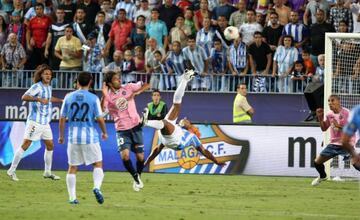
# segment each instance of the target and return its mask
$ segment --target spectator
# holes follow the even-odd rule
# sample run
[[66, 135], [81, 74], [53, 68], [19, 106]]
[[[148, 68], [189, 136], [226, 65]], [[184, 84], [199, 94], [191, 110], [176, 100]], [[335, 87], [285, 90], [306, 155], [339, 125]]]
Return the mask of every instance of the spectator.
[[166, 51], [166, 49], [168, 45], [168, 32], [167, 25], [161, 20], [159, 20], [159, 10], [155, 8], [153, 8], [151, 14], [151, 20], [149, 24], [147, 25], [146, 26], [146, 32], [148, 33], [149, 37], [150, 38], [154, 38], [159, 46], [164, 48]]
[[135, 19], [136, 5], [130, 0], [122, 0], [124, 1], [120, 1], [116, 4], [115, 11], [115, 15], [118, 15], [120, 9], [124, 9], [126, 12], [126, 18], [131, 21], [133, 21]]
[[[135, 54], [135, 55], [134, 59], [136, 72], [141, 73], [145, 73], [145, 65], [144, 50], [141, 46], [137, 46], [134, 48]], [[145, 80], [143, 78], [137, 81], [141, 81], [145, 82]]]
[[229, 41], [225, 38], [224, 34], [224, 30], [228, 27], [228, 21], [227, 21], [225, 16], [219, 15], [221, 16], [218, 16], [217, 26], [215, 32], [215, 37], [213, 38], [217, 38], [221, 40], [223, 47], [227, 48], [231, 45], [231, 41]]
[[307, 79], [305, 67], [301, 61], [296, 61], [294, 64], [294, 69], [291, 74], [292, 86], [292, 92], [295, 93], [303, 93], [304, 89], [306, 86], [306, 77]]
[[291, 10], [297, 12], [299, 16], [299, 20], [302, 21], [303, 21], [303, 17], [305, 9], [307, 4], [307, 0], [288, 0], [289, 8], [290, 6]]
[[88, 45], [90, 49], [88, 49], [84, 50], [84, 60], [83, 71], [86, 71], [94, 74], [94, 88], [96, 89], [100, 89], [103, 79], [101, 71], [105, 66], [104, 55], [103, 50], [103, 46], [99, 43], [97, 41], [98, 36], [97, 36], [96, 32], [91, 32], [93, 33], [89, 34], [87, 38], [88, 39], [87, 47]]
[[116, 16], [115, 15], [114, 11], [111, 7], [111, 0], [104, 0], [101, 5], [101, 9], [105, 14], [105, 23], [110, 24], [114, 21]]
[[132, 54], [131, 50], [126, 50], [124, 53], [124, 58], [122, 62], [122, 66], [121, 71], [122, 75], [121, 76], [122, 82], [123, 84], [130, 83], [135, 83], [135, 79], [136, 77], [134, 74], [135, 69], [136, 71], [135, 63]]
[[52, 12], [50, 8], [45, 6], [45, 1], [47, 0], [36, 0], [36, 4], [35, 6], [30, 8], [26, 13], [24, 17], [25, 20], [24, 21], [25, 25], [29, 25], [30, 20], [34, 17], [38, 15], [37, 10], [36, 12], [36, 7], [40, 5], [40, 3], [43, 7], [42, 8], [42, 15], [45, 15], [50, 16]]
[[159, 90], [154, 90], [152, 93], [152, 101], [147, 104], [147, 108], [149, 109], [148, 120], [160, 120], [164, 119], [168, 111], [168, 110], [167, 106], [165, 102], [161, 100], [161, 95]]
[[113, 54], [113, 62], [109, 63], [103, 70], [103, 73], [112, 72], [114, 72], [119, 75], [121, 74], [122, 64], [123, 56], [123, 52], [119, 50], [116, 50]]
[[339, 24], [338, 32], [341, 33], [348, 33], [348, 26], [346, 22], [344, 21], [340, 21]]
[[[86, 16], [86, 20], [89, 24], [93, 24], [95, 22], [95, 18], [97, 14], [101, 9], [98, 3], [96, 3], [91, 0], [83, 0], [83, 4], [82, 2], [79, 6], [79, 8], [83, 8]], [[86, 34], [85, 36], [87, 36]]]
[[94, 31], [97, 36], [96, 42], [100, 45], [103, 50], [109, 37], [109, 33], [111, 28], [110, 24], [106, 23], [105, 22], [105, 12], [101, 11], [100, 10], [97, 14], [96, 19], [94, 30]]
[[23, 72], [18, 72], [15, 70], [22, 70], [24, 67], [25, 62], [26, 64], [26, 54], [24, 49], [21, 44], [17, 41], [17, 35], [14, 33], [10, 33], [8, 37], [8, 40], [6, 44], [2, 47], [1, 54], [1, 62], [2, 70], [14, 70], [16, 71], [7, 72], [3, 72], [2, 83], [2, 87], [15, 87], [20, 85], [19, 83], [22, 78], [23, 80], [22, 73]]
[[223, 16], [225, 17], [227, 21], [229, 21], [231, 14], [236, 11], [236, 8], [228, 4], [228, 0], [219, 0], [219, 5], [214, 8], [212, 12], [212, 21], [213, 25], [217, 25], [218, 18], [219, 16]]
[[125, 51], [126, 49], [126, 45], [127, 39], [130, 35], [132, 28], [132, 22], [126, 18], [126, 11], [123, 9], [119, 9], [117, 21], [116, 19], [112, 24], [108, 40], [105, 47], [105, 55], [109, 54], [110, 47], [111, 47], [114, 42], [115, 48], [116, 50]]
[[13, 11], [10, 17], [11, 19], [10, 23], [7, 29], [8, 33], [8, 34], [13, 33], [14, 33], [17, 35], [17, 39], [19, 43], [21, 43], [24, 48], [26, 44], [26, 29], [25, 25], [21, 22], [21, 19], [20, 12], [16, 11]]
[[76, 12], [77, 5], [71, 0], [64, 0], [62, 4], [58, 7], [61, 8], [65, 9], [64, 10], [65, 15], [64, 20], [65, 23], [72, 23], [74, 21], [74, 17]]
[[277, 85], [279, 92], [283, 93], [287, 93], [291, 91], [290, 88], [289, 77], [293, 69], [294, 65], [294, 64], [298, 59], [299, 56], [298, 51], [294, 46], [294, 44], [292, 36], [288, 35], [287, 35], [282, 38], [282, 44], [279, 46], [277, 48], [273, 58], [274, 62], [273, 66], [272, 77], [278, 76]]
[[184, 19], [185, 17], [185, 26], [186, 26], [191, 29], [191, 34], [196, 34], [197, 31], [195, 27], [193, 11], [189, 8], [185, 10]]
[[351, 13], [352, 13], [353, 23], [353, 29], [352, 29], [354, 33], [360, 33], [360, 0], [357, 0], [356, 2], [349, 0], [347, 0], [345, 4], [345, 7], [350, 9]]
[[49, 32], [46, 43], [45, 52], [45, 57], [49, 59], [49, 65], [52, 69], [53, 70], [59, 70], [59, 66], [61, 61], [60, 59], [56, 57], [54, 53], [51, 53], [51, 51], [54, 51], [55, 46], [59, 38], [65, 35], [65, 28], [70, 25], [68, 24], [70, 23], [65, 23], [65, 13], [64, 8], [60, 7], [56, 9], [56, 22], [52, 24], [49, 30]]
[[288, 23], [289, 23], [290, 14], [291, 10], [290, 8], [284, 5], [285, 0], [273, 0], [275, 12], [279, 15], [279, 23], [284, 26]]
[[148, 35], [146, 32], [145, 22], [145, 18], [143, 15], [139, 15], [137, 18], [136, 22], [136, 26], [132, 28], [131, 33], [127, 40], [127, 44], [133, 46], [131, 47], [135, 47], [139, 46], [143, 48], [146, 48], [146, 38]]
[[172, 49], [168, 52], [166, 60], [166, 63], [169, 76], [170, 75], [175, 75], [176, 83], [177, 86], [180, 81], [180, 78], [183, 73], [185, 70], [185, 65], [184, 60], [185, 62], [185, 57], [183, 53], [182, 52], [181, 45], [179, 41], [174, 41], [172, 44]]
[[325, 33], [328, 32], [335, 32], [335, 30], [333, 26], [332, 25], [325, 22], [325, 14], [324, 10], [319, 9], [316, 13], [316, 23], [312, 24], [310, 28], [310, 34], [311, 40], [310, 38], [311, 46], [311, 58], [315, 66], [317, 66], [317, 56], [325, 53], [325, 43], [324, 45], [325, 39]]
[[210, 54], [211, 65], [212, 75], [213, 73], [212, 80], [212, 90], [215, 91], [228, 91], [229, 89], [228, 87], [229, 83], [228, 68], [227, 52], [226, 48], [222, 46], [222, 43], [220, 39], [215, 39], [214, 42], [214, 48], [212, 48]]
[[239, 27], [243, 24], [247, 22], [246, 2], [245, 0], [240, 0], [238, 4], [238, 10], [232, 13], [229, 20], [229, 25], [232, 26]]
[[12, 1], [4, 0], [2, 0], [1, 3], [1, 10], [5, 12], [10, 15], [14, 8], [13, 5]]
[[319, 82], [323, 83], [324, 81], [325, 75], [323, 74], [325, 74], [324, 70], [325, 56], [324, 54], [320, 54], [318, 57], [318, 62], [319, 66], [316, 67], [315, 75], [313, 77], [313, 82]]
[[278, 23], [278, 15], [276, 12], [272, 12], [269, 17], [270, 19], [270, 25], [265, 27], [262, 33], [263, 36], [266, 43], [268, 43], [272, 52], [272, 54], [274, 54], [279, 43], [283, 30], [284, 27]]
[[208, 7], [208, 0], [200, 0], [200, 9], [196, 11], [195, 10], [194, 17], [194, 21], [197, 32], [198, 31], [203, 27], [203, 19], [206, 18], [211, 18], [211, 12]]
[[[171, 30], [172, 27], [174, 27], [176, 20], [177, 17], [182, 14], [182, 12], [180, 8], [173, 4], [172, 0], [164, 0], [164, 4], [160, 6], [158, 11], [159, 13], [159, 18], [160, 20], [165, 22], [167, 29], [167, 30]], [[158, 40], [158, 42], [160, 46], [160, 42]]]
[[241, 82], [245, 82], [241, 79], [245, 79], [246, 75], [248, 72], [249, 66], [249, 62], [247, 52], [247, 47], [243, 41], [242, 43], [242, 37], [240, 33], [239, 38], [235, 39], [229, 49], [229, 56], [228, 60], [229, 64], [229, 69], [232, 75], [232, 77], [230, 80], [230, 89], [231, 91], [235, 91], [236, 86]]
[[4, 18], [4, 16], [0, 15], [0, 49], [1, 49], [7, 40], [7, 33], [8, 35], [7, 28], [7, 24]]
[[197, 32], [196, 39], [196, 44], [200, 46], [205, 49], [206, 54], [209, 58], [210, 54], [210, 51], [213, 45], [213, 39], [215, 35], [215, 31], [213, 30], [211, 26], [211, 22], [210, 18], [207, 18], [207, 17], [203, 19], [203, 28], [199, 31]]
[[301, 54], [303, 63], [305, 67], [306, 71], [307, 78], [308, 76], [310, 80], [312, 77], [315, 73], [316, 68], [315, 67], [314, 63], [313, 63], [308, 50], [303, 50]]
[[182, 44], [181, 45], [182, 48], [186, 46], [187, 42], [187, 37], [192, 34], [191, 27], [185, 25], [184, 21], [184, 17], [181, 15], [177, 18], [176, 22], [175, 27], [172, 28], [170, 32], [169, 39], [170, 37], [170, 43], [173, 43], [174, 41], [178, 41]]
[[[59, 38], [55, 46], [55, 56], [59, 58], [61, 60], [60, 65], [60, 70], [65, 71], [81, 71], [82, 69], [82, 65], [81, 61], [82, 55], [82, 46], [80, 41], [78, 37], [73, 36], [73, 31], [72, 26], [67, 26], [65, 29], [65, 34], [64, 36]], [[73, 81], [72, 79], [71, 82]]]
[[209, 61], [204, 49], [200, 46], [196, 44], [195, 36], [191, 35], [188, 39], [188, 46], [182, 49], [185, 58], [186, 66], [189, 69], [193, 69], [200, 74], [192, 80], [192, 87], [191, 85], [192, 90], [197, 90], [199, 89], [203, 91], [207, 91], [210, 86], [210, 80], [208, 74]]
[[254, 114], [254, 110], [249, 104], [246, 97], [247, 95], [247, 89], [246, 84], [241, 83], [237, 85], [237, 94], [234, 101], [233, 106], [233, 123], [250, 123], [252, 122], [252, 118]]
[[91, 23], [87, 23], [91, 20], [85, 20], [86, 14], [86, 12], [84, 8], [78, 8], [76, 11], [75, 20], [71, 25], [74, 31], [74, 36], [75, 36], [79, 39], [82, 44], [86, 44], [86, 38], [93, 30]]
[[24, 7], [23, 0], [13, 0], [13, 6], [14, 8], [12, 12], [18, 12], [18, 13], [21, 18], [24, 17], [25, 12], [24, 11]]
[[253, 41], [253, 37], [255, 32], [257, 31], [262, 32], [263, 28], [261, 25], [256, 22], [255, 17], [256, 12], [252, 9], [248, 9], [250, 10], [247, 10], [247, 23], [242, 24], [239, 28], [239, 31], [242, 35], [243, 41], [246, 45], [250, 45]]
[[176, 6], [177, 6], [181, 9], [183, 14], [185, 14], [185, 12], [187, 9], [191, 9], [190, 7], [192, 3], [188, 0], [179, 0], [176, 2]]
[[[314, 24], [317, 22], [317, 13], [319, 9], [324, 12], [324, 21], [326, 20], [325, 18], [329, 11], [329, 5], [327, 1], [325, 0], [315, 0], [313, 1], [309, 1], [309, 2], [306, 7], [303, 19], [303, 24], [307, 26]], [[310, 20], [309, 18], [310, 16]]]
[[268, 44], [262, 41], [262, 37], [261, 32], [255, 32], [254, 35], [254, 41], [249, 47], [249, 56], [250, 66], [253, 77], [253, 84], [252, 82], [253, 88], [251, 89], [255, 92], [265, 92], [267, 91], [266, 84], [267, 76], [269, 75], [269, 71], [271, 66], [272, 56], [270, 48]]
[[46, 64], [48, 62], [45, 56], [45, 49], [46, 41], [48, 37], [48, 32], [51, 25], [51, 21], [49, 17], [44, 14], [44, 5], [38, 2], [35, 7], [36, 12], [36, 16], [32, 18], [29, 22], [27, 27], [26, 38], [27, 46], [30, 53], [30, 60], [28, 61], [27, 68], [30, 69], [35, 69], [38, 65], [42, 64]]
[[[151, 73], [150, 82], [150, 88], [153, 89], [160, 89], [158, 88], [164, 89], [163, 78], [163, 74], [162, 55], [160, 51], [159, 50], [155, 50], [153, 53], [154, 60], [153, 61], [150, 65], [149, 67], [151, 68], [153, 72]], [[161, 85], [160, 83], [161, 81]]]
[[353, 17], [351, 11], [347, 8], [344, 7], [344, 0], [336, 0], [336, 5], [330, 9], [329, 23], [332, 24], [336, 31], [339, 32], [339, 25], [340, 21], [344, 21], [348, 24], [349, 30], [349, 32], [353, 32]]
[[[146, 73], [150, 76], [154, 74], [159, 73], [160, 69], [158, 68], [160, 67], [158, 63], [155, 58], [154, 52], [157, 51], [157, 50], [161, 52], [164, 57], [165, 53], [165, 50], [157, 45], [157, 41], [153, 38], [149, 38], [148, 41], [148, 48], [145, 52], [145, 65]], [[151, 78], [154, 80], [151, 83], [150, 81], [150, 87], [151, 89], [158, 88], [158, 81], [155, 81], [156, 78], [157, 80], [157, 77], [149, 77], [151, 81]]]
[[291, 11], [290, 16], [290, 23], [286, 24], [283, 30], [282, 35], [284, 36], [289, 35], [293, 37], [294, 45], [301, 53], [302, 50], [306, 45], [309, 38], [308, 34], [308, 30], [303, 24], [299, 23], [299, 17], [297, 12], [293, 11]]
[[141, 14], [145, 19], [145, 24], [148, 24], [150, 22], [151, 18], [151, 8], [150, 10], [148, 0], [141, 0], [140, 3], [140, 8], [136, 10], [134, 17], [134, 20], [138, 18]]
[[176, 90], [176, 80], [174, 74], [169, 74], [168, 69], [167, 69], [165, 60], [161, 52], [157, 50], [157, 51], [154, 52], [154, 56], [156, 61], [156, 67], [153, 67], [157, 70], [156, 72], [160, 74], [160, 77], [157, 77], [158, 79], [159, 84], [158, 87], [160, 90]]

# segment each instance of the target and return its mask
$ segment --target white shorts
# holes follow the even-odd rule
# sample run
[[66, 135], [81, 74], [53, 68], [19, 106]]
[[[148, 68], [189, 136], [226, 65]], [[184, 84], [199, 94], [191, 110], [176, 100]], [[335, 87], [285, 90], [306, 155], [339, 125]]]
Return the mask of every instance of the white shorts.
[[68, 143], [67, 153], [68, 159], [68, 164], [72, 166], [78, 166], [83, 164], [87, 165], [92, 164], [96, 162], [102, 161], [102, 152], [99, 143], [89, 144], [74, 144]]
[[24, 139], [27, 139], [32, 141], [36, 141], [41, 139], [44, 140], [53, 140], [52, 130], [51, 129], [49, 124], [43, 125], [38, 123], [31, 120], [28, 120], [26, 124], [26, 126], [24, 135]]
[[168, 148], [175, 149], [180, 145], [182, 136], [183, 136], [183, 132], [182, 128], [178, 125], [173, 123], [173, 121], [168, 121], [171, 122], [175, 127], [175, 128], [174, 132], [170, 135], [163, 135], [159, 129], [158, 131], [158, 135], [161, 142], [164, 146]]

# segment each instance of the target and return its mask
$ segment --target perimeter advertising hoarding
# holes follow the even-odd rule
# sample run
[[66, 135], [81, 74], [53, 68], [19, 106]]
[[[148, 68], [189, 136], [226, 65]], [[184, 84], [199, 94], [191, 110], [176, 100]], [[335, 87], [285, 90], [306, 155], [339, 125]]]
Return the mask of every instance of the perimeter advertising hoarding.
[[[219, 125], [197, 124], [202, 135], [201, 140], [204, 146], [220, 160], [226, 162], [226, 166], [220, 167], [207, 160], [194, 149], [190, 147], [178, 152], [168, 149], [163, 150], [145, 171], [155, 172], [176, 173], [221, 174], [273, 175], [288, 176], [315, 176], [316, 172], [313, 166], [312, 162], [316, 154], [320, 153], [323, 136], [319, 127], [269, 126], [241, 125]], [[0, 125], [1, 132], [0, 155], [0, 164], [7, 167], [10, 163], [14, 153], [21, 143], [25, 125], [24, 121], [2, 121]], [[105, 170], [120, 171], [125, 171], [117, 151], [115, 131], [112, 123], [107, 123], [109, 139], [101, 143], [103, 154]], [[39, 142], [35, 142], [27, 152], [19, 165], [19, 169], [43, 169], [43, 155], [44, 149]], [[51, 125], [54, 134], [55, 148], [53, 169], [66, 170], [67, 166], [66, 145], [60, 145], [56, 143], [58, 136], [58, 123], [54, 121]], [[151, 128], [144, 128], [145, 158], [158, 143], [157, 132]], [[90, 169], [90, 167], [82, 169]]]

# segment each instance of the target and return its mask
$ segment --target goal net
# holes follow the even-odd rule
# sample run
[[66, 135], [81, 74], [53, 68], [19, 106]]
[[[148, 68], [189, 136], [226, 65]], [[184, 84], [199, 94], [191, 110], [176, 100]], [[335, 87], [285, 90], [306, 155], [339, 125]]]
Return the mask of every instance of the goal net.
[[[360, 35], [351, 33], [327, 33], [325, 39], [325, 62], [324, 85], [324, 112], [329, 111], [328, 98], [331, 94], [335, 94], [339, 95], [343, 107], [347, 107], [350, 111], [355, 105], [360, 104]], [[350, 158], [344, 158], [340, 156], [335, 158], [327, 164], [327, 169], [330, 173], [331, 177], [341, 181], [350, 178], [359, 178], [360, 173], [353, 168], [350, 164]], [[325, 132], [325, 144], [329, 139], [329, 132]], [[356, 151], [360, 151], [358, 147]]]

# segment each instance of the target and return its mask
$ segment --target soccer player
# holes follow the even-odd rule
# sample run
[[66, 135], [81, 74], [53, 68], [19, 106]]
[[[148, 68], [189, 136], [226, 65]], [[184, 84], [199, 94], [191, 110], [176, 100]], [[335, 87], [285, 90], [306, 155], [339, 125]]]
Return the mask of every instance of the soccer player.
[[104, 176], [102, 165], [102, 154], [99, 142], [99, 136], [94, 124], [97, 119], [102, 132], [101, 136], [103, 140], [107, 139], [106, 129], [99, 100], [97, 96], [88, 91], [92, 81], [91, 73], [83, 72], [78, 74], [77, 85], [78, 90], [67, 94], [61, 109], [61, 117], [59, 123], [59, 138], [58, 142], [63, 145], [64, 141], [64, 134], [66, 118], [69, 122], [68, 135], [68, 147], [67, 152], [69, 168], [66, 178], [67, 187], [69, 195], [69, 204], [78, 204], [79, 202], [76, 196], [76, 173], [79, 165], [86, 164], [84, 165], [94, 164], [93, 177], [94, 185], [93, 192], [98, 203], [101, 204], [105, 201], [100, 190]]
[[[323, 181], [327, 180], [327, 175], [325, 171], [324, 163], [330, 159], [336, 156], [341, 155], [346, 158], [350, 155], [343, 149], [341, 141], [342, 129], [346, 124], [350, 114], [349, 110], [341, 106], [340, 100], [339, 96], [335, 95], [331, 95], [328, 99], [329, 106], [330, 110], [326, 115], [325, 120], [323, 120], [324, 114], [323, 109], [319, 108], [315, 111], [320, 124], [321, 130], [325, 131], [330, 128], [330, 142], [320, 153], [315, 159], [314, 163], [315, 167], [319, 174], [319, 176], [313, 180], [311, 184], [315, 186], [319, 184]], [[354, 146], [355, 140], [355, 136], [353, 136], [350, 142], [351, 146]]]
[[[134, 179], [133, 186], [134, 191], [139, 191], [143, 186], [140, 176], [143, 169], [144, 161], [144, 151], [143, 144], [142, 127], [140, 117], [137, 111], [134, 96], [141, 93], [149, 88], [149, 84], [145, 83], [144, 84], [140, 81], [136, 83], [129, 83], [122, 85], [120, 75], [114, 72], [110, 71], [105, 74], [102, 91], [103, 95], [102, 103], [103, 111], [105, 108], [114, 119], [117, 139], [118, 149], [120, 153], [124, 166]], [[137, 169], [135, 170], [130, 159], [130, 151], [135, 152], [137, 161], [136, 164]]]
[[181, 79], [177, 89], [174, 94], [173, 100], [173, 104], [170, 110], [166, 116], [164, 120], [148, 120], [147, 118], [149, 110], [145, 108], [143, 119], [143, 123], [145, 126], [152, 127], [158, 130], [159, 138], [161, 143], [153, 150], [147, 159], [144, 165], [145, 166], [149, 165], [152, 160], [159, 154], [164, 147], [167, 147], [176, 150], [180, 150], [192, 145], [207, 158], [209, 159], [218, 165], [223, 166], [224, 164], [223, 162], [219, 162], [210, 152], [203, 147], [199, 139], [200, 134], [195, 126], [187, 119], [183, 119], [176, 125], [176, 121], [179, 115], [181, 106], [182, 98], [185, 92], [188, 82], [194, 78], [195, 74], [194, 70], [186, 70]]
[[360, 130], [360, 105], [356, 105], [353, 109], [350, 114], [350, 116], [348, 122], [344, 128], [343, 129], [343, 133], [341, 138], [342, 144], [343, 149], [344, 149], [349, 152], [352, 157], [352, 163], [353, 167], [359, 171], [360, 171], [360, 154], [358, 154], [352, 144], [352, 139], [355, 135], [356, 131]]
[[44, 64], [37, 67], [34, 76], [34, 83], [25, 93], [22, 97], [22, 101], [26, 101], [29, 102], [29, 114], [27, 119], [23, 143], [20, 148], [16, 151], [11, 165], [6, 174], [14, 181], [18, 181], [15, 171], [24, 153], [30, 146], [33, 141], [37, 141], [41, 139], [44, 141], [46, 147], [44, 155], [45, 169], [42, 177], [54, 180], [58, 180], [61, 178], [51, 172], [54, 143], [53, 145], [53, 137], [50, 125], [52, 110], [52, 103], [61, 102], [63, 100], [52, 96], [52, 91], [51, 82], [53, 73], [50, 67]]

